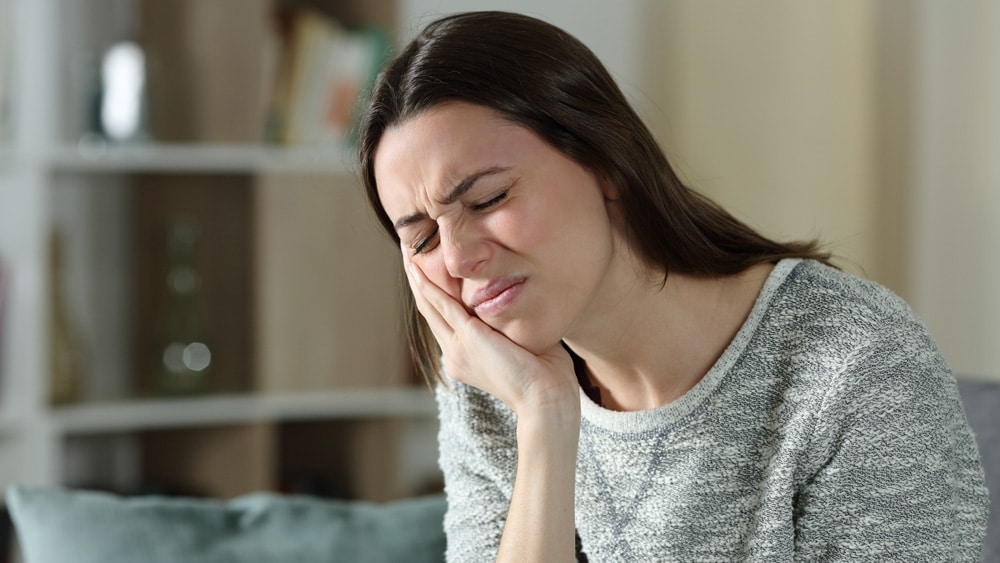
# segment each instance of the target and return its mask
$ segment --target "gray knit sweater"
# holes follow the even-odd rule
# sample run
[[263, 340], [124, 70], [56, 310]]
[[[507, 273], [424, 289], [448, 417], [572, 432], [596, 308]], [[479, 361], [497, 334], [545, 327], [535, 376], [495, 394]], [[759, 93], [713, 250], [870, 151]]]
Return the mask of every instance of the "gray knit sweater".
[[[660, 408], [638, 412], [605, 411], [581, 393], [582, 417], [576, 480], [576, 526], [588, 561], [978, 561], [985, 533], [988, 501], [977, 450], [966, 422], [953, 377], [921, 322], [899, 298], [877, 285], [810, 261], [784, 260], [773, 270], [744, 326], [709, 373], [685, 396]], [[481, 562], [494, 560], [512, 491], [516, 465], [515, 416], [501, 402], [473, 388], [452, 382], [450, 391], [440, 387], [440, 462], [444, 472], [449, 505], [445, 520], [449, 562]]]

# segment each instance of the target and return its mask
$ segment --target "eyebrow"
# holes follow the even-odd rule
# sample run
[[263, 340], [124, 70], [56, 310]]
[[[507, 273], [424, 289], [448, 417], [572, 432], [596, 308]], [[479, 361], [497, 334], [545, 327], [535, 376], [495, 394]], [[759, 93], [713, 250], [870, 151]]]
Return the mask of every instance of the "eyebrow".
[[[449, 205], [455, 202], [471, 189], [476, 182], [484, 177], [501, 173], [509, 170], [509, 167], [491, 166], [475, 172], [467, 176], [455, 185], [455, 187], [441, 200], [443, 204]], [[394, 227], [397, 231], [402, 228], [427, 218], [427, 214], [422, 212], [415, 213], [403, 216], [394, 223]]]

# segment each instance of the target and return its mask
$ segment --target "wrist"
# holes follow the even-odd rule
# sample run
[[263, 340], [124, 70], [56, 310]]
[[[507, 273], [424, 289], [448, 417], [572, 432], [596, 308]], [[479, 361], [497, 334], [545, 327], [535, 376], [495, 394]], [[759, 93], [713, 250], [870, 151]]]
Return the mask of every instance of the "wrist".
[[548, 403], [537, 408], [524, 408], [517, 412], [517, 437], [520, 444], [540, 442], [546, 444], [549, 448], [554, 443], [562, 441], [569, 444], [575, 448], [579, 437], [581, 418], [579, 398], [572, 402]]

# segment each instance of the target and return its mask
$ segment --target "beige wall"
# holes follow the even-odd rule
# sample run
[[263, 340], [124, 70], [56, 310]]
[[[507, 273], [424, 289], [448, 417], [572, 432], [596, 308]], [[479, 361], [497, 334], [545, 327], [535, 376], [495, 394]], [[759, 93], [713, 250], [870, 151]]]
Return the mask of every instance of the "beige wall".
[[1000, 3], [990, 0], [883, 0], [875, 3], [862, 0], [761, 0], [749, 4], [716, 0], [649, 0], [645, 52], [649, 91], [660, 107], [649, 119], [669, 154], [689, 182], [765, 232], [781, 237], [821, 237], [849, 269], [884, 283], [907, 299], [925, 320], [957, 374], [1000, 379], [1000, 181]]
[[914, 139], [908, 168], [913, 190], [912, 261], [913, 305], [926, 321], [957, 373], [1000, 379], [1000, 185], [1000, 3], [990, 0], [963, 0], [955, 2], [919, 1], [917, 7], [916, 75], [912, 118]]
[[831, 0], [804, 2], [793, 0], [768, 0], [749, 3], [711, 0], [652, 2], [650, 41], [647, 66], [656, 80], [650, 85], [663, 109], [652, 121], [667, 151], [685, 179], [761, 230], [780, 238], [820, 238], [841, 258], [845, 268], [880, 277], [877, 256], [874, 142], [873, 52], [872, 11], [870, 2]]

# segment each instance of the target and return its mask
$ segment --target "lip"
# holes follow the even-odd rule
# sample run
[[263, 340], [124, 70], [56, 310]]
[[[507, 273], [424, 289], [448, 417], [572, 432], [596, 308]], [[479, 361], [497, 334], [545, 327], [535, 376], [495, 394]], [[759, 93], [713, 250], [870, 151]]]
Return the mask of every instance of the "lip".
[[511, 306], [518, 296], [525, 280], [523, 277], [505, 277], [492, 280], [473, 294], [472, 301], [472, 307], [479, 316], [496, 316], [504, 312]]

